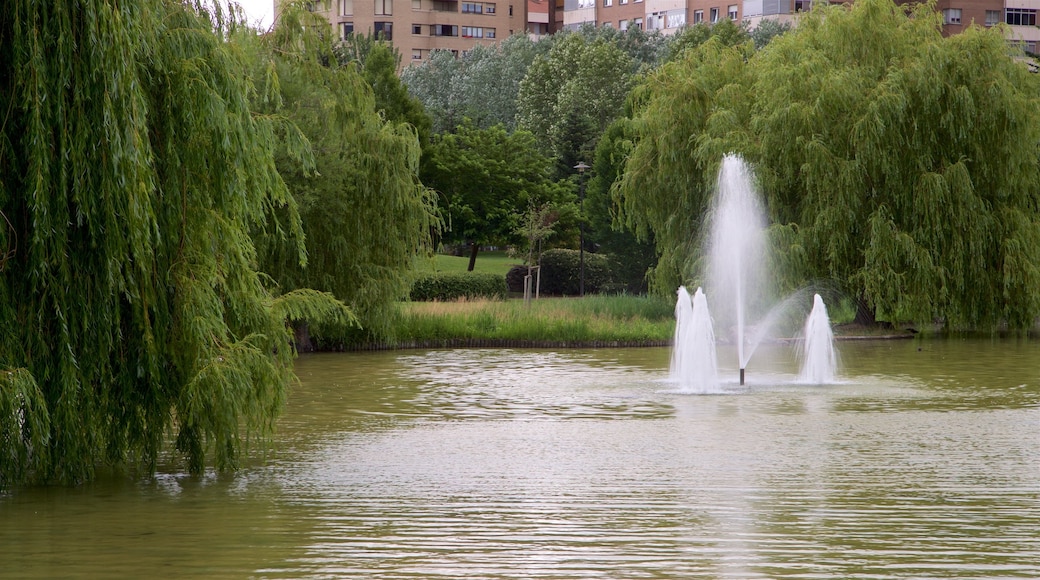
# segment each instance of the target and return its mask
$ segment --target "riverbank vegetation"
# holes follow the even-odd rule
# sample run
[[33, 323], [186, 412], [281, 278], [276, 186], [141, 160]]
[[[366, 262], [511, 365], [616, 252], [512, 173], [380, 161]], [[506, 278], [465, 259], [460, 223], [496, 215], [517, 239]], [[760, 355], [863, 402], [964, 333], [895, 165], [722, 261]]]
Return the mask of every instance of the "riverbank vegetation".
[[452, 341], [493, 341], [527, 343], [533, 345], [566, 342], [590, 344], [594, 343], [659, 344], [670, 340], [674, 331], [674, 304], [662, 298], [649, 296], [587, 296], [583, 298], [542, 298], [526, 302], [522, 299], [500, 300], [463, 300], [451, 302], [416, 302], [402, 303], [394, 326], [394, 339], [389, 345], [433, 344]]

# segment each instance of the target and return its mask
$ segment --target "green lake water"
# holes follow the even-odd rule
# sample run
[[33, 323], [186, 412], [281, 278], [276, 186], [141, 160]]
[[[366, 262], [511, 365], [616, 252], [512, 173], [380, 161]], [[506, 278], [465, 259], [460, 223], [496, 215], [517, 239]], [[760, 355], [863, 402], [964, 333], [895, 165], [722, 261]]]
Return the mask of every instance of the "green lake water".
[[565, 579], [812, 578], [1040, 578], [1040, 342], [1020, 339], [842, 342], [839, 383], [825, 386], [797, 385], [795, 353], [788, 346], [761, 346], [747, 368], [747, 386], [737, 386], [733, 352], [719, 352], [725, 394], [677, 394], [667, 380], [669, 349], [396, 351], [303, 356], [296, 367], [303, 384], [294, 389], [267, 459], [233, 474], [195, 478], [167, 469], [152, 479], [105, 478], [77, 488], [28, 488], [0, 498], [0, 578], [168, 578]]

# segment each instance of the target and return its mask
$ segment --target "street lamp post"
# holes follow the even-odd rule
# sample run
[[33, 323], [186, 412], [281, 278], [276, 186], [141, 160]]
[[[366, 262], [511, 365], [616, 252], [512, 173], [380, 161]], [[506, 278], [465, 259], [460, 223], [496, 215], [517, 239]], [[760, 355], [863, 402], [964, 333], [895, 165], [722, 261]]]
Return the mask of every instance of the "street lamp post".
[[579, 172], [579, 270], [579, 296], [584, 296], [584, 283], [585, 279], [584, 256], [584, 222], [583, 203], [585, 195], [585, 188], [584, 173], [590, 166], [586, 165], [583, 161], [579, 161], [574, 167]]

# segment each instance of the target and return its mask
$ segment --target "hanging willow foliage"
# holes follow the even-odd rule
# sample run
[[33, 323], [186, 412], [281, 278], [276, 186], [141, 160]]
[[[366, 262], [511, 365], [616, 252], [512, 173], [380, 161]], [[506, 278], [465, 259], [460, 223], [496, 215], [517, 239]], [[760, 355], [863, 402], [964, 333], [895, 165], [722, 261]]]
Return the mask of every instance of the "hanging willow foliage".
[[[665, 209], [686, 194], [674, 193], [659, 201], [638, 199], [636, 194], [648, 181], [679, 185], [688, 173], [712, 176], [721, 148], [702, 145], [717, 142], [751, 161], [766, 195], [777, 239], [785, 243], [802, 280], [834, 279], [854, 297], [864, 297], [879, 315], [892, 320], [942, 321], [953, 327], [1030, 326], [1040, 315], [1040, 176], [1036, 145], [1040, 138], [1040, 84], [1024, 65], [1015, 61], [1000, 28], [969, 27], [963, 34], [943, 38], [934, 5], [919, 6], [910, 14], [889, 0], [858, 0], [853, 6], [815, 9], [801, 20], [798, 28], [780, 37], [736, 67], [729, 84], [717, 82], [717, 67], [687, 58], [678, 76], [665, 68], [648, 84], [646, 104], [634, 121], [646, 126], [630, 159], [623, 194], [632, 219], [653, 228], [660, 246], [680, 247], [697, 234], [697, 227], [671, 229]], [[667, 123], [655, 119], [664, 103], [676, 100], [670, 87], [700, 87]], [[659, 142], [679, 143], [683, 164], [663, 157], [675, 147], [661, 148]]]
[[5, 252], [0, 271], [0, 415], [0, 486], [37, 481], [77, 482], [90, 478], [99, 464], [140, 463], [152, 471], [169, 436], [195, 473], [210, 459], [220, 469], [235, 467], [246, 436], [268, 434], [292, 376], [290, 338], [283, 315], [299, 311], [301, 299], [340, 317], [346, 314], [326, 295], [275, 298], [263, 286], [249, 232], [276, 209], [288, 206], [286, 229], [300, 229], [288, 193], [274, 166], [274, 129], [249, 113], [248, 86], [240, 63], [217, 30], [222, 24], [209, 15], [173, 1], [11, 0], [0, 13], [0, 251]]
[[313, 146], [313, 169], [306, 168], [284, 154], [278, 157], [278, 167], [298, 204], [306, 236], [307, 264], [304, 268], [294, 253], [270, 233], [257, 236], [263, 269], [284, 289], [313, 288], [330, 292], [351, 306], [368, 332], [379, 335], [389, 318], [389, 310], [407, 294], [411, 280], [408, 274], [420, 253], [430, 249], [430, 232], [436, 225], [435, 196], [418, 181], [420, 149], [415, 129], [409, 125], [383, 119], [377, 111], [372, 88], [359, 73], [355, 63], [340, 65], [335, 57], [332, 30], [327, 20], [298, 3], [284, 5], [273, 33], [262, 37], [250, 34], [236, 38], [246, 56], [257, 86], [269, 89], [255, 95], [256, 109], [269, 117], [289, 120]]

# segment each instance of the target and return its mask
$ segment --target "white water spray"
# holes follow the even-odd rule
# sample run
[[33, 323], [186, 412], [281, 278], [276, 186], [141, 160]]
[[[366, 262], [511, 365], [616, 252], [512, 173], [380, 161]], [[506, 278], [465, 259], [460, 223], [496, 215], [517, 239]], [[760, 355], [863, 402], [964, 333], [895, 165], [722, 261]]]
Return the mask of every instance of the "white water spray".
[[681, 391], [692, 393], [702, 393], [715, 392], [718, 387], [718, 373], [714, 332], [706, 298], [702, 290], [698, 287], [692, 299], [685, 287], [679, 287], [675, 312], [677, 320], [670, 368], [672, 379], [677, 382]]
[[817, 384], [831, 383], [835, 379], [837, 364], [837, 356], [833, 345], [834, 341], [827, 311], [823, 300], [819, 294], [815, 294], [813, 308], [806, 322], [804, 333], [804, 360], [800, 378], [802, 382]]
[[[724, 329], [723, 335], [731, 338], [736, 349], [740, 383], [744, 384], [746, 367], [756, 348], [778, 322], [796, 305], [798, 293], [776, 304], [769, 304], [766, 290], [772, 286], [770, 263], [766, 256], [765, 213], [755, 189], [751, 171], [739, 156], [727, 155], [720, 165], [716, 197], [709, 220], [710, 234], [706, 241], [707, 269], [704, 282], [711, 300], [710, 314], [704, 292], [699, 287], [692, 300], [684, 287], [680, 288], [676, 312], [677, 324], [671, 364], [671, 375], [686, 392], [715, 392], [718, 383], [713, 323]], [[834, 381], [837, 358], [833, 346], [833, 337], [821, 298], [817, 295], [815, 300], [819, 305], [819, 313], [815, 306], [806, 326], [806, 346], [802, 380], [817, 383]]]

